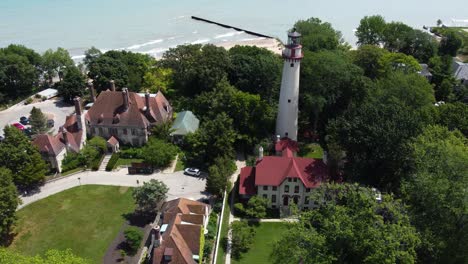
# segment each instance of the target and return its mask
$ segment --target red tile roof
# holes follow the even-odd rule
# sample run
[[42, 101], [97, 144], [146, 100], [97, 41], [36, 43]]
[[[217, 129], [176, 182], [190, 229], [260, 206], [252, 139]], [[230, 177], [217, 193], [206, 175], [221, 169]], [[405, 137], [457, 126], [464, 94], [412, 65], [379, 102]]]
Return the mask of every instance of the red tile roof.
[[117, 139], [113, 136], [111, 136], [111, 139], [110, 137], [108, 141], [107, 139], [107, 144], [108, 142], [111, 146], [115, 146], [119, 143]]
[[267, 156], [257, 163], [255, 171], [255, 186], [261, 185], [278, 186], [288, 177], [299, 178], [307, 188], [311, 188], [318, 187], [322, 181], [325, 181], [327, 177], [327, 170], [325, 165], [322, 160], [308, 158], [281, 156], [282, 157], [274, 156]]
[[284, 138], [275, 143], [275, 151], [278, 152], [282, 152], [287, 149], [288, 149], [294, 153], [297, 153], [299, 149], [298, 144], [297, 142], [293, 140], [286, 137]]
[[36, 137], [32, 143], [36, 146], [38, 147], [40, 153], [43, 154], [50, 156], [57, 156], [65, 147], [65, 145], [56, 137], [46, 134], [41, 134], [36, 136]]
[[255, 168], [253, 167], [248, 166], [242, 168], [240, 173], [239, 194], [244, 195], [253, 195], [256, 193], [255, 182]]
[[149, 99], [150, 105], [150, 110], [146, 109], [145, 95], [132, 92], [128, 92], [129, 106], [126, 111], [124, 107], [123, 92], [117, 91], [111, 91], [107, 90], [100, 93], [93, 105], [86, 114], [86, 119], [93, 125], [119, 126], [140, 127], [146, 127], [154, 123], [163, 122], [172, 117], [172, 109], [169, 103], [162, 93], [152, 94]]

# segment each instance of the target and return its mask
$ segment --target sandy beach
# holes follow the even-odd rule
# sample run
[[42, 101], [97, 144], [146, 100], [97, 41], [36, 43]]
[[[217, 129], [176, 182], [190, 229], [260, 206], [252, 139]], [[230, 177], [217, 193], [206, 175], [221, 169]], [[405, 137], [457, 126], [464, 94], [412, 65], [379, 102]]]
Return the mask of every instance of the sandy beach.
[[253, 39], [242, 41], [225, 42], [217, 43], [214, 45], [221, 47], [223, 47], [229, 50], [231, 48], [237, 45], [244, 46], [254, 46], [262, 48], [265, 48], [271, 51], [276, 54], [280, 55], [282, 54], [283, 44], [279, 41], [277, 39], [269, 38], [256, 38], [258, 39]]

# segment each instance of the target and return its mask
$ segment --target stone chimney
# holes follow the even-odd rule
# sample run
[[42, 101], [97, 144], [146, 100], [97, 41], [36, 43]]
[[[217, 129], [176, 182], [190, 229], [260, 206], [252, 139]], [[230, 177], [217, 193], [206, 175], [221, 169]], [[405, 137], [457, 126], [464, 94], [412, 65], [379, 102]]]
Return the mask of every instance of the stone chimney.
[[69, 144], [67, 136], [67, 130], [63, 127], [61, 127], [62, 133], [62, 138], [65, 145], [67, 152], [69, 148]]
[[281, 135], [276, 135], [276, 142], [279, 142], [281, 137], [279, 136]]
[[74, 100], [76, 116], [76, 120], [79, 131], [80, 130], [83, 128], [83, 124], [82, 109], [81, 101], [80, 97], [75, 97]]
[[127, 111], [129, 107], [129, 99], [128, 90], [127, 88], [123, 88], [122, 90], [123, 102], [124, 111]]
[[260, 146], [258, 150], [258, 161], [261, 161], [263, 158], [264, 154], [264, 150], [262, 146]]
[[110, 80], [110, 90], [114, 92], [116, 91], [115, 83], [114, 80]]
[[149, 113], [150, 111], [150, 95], [148, 91], [146, 91], [145, 95], [145, 99], [146, 113]]
[[90, 92], [91, 97], [91, 101], [94, 102], [96, 101], [96, 93], [94, 87], [93, 82], [89, 81], [91, 82], [88, 82], [88, 88]]

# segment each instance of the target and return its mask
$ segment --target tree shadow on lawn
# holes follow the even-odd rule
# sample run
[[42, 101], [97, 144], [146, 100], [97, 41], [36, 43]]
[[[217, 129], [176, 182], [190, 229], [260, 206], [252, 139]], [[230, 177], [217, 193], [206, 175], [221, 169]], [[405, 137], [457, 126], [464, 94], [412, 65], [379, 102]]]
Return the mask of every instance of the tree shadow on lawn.
[[156, 215], [156, 213], [144, 213], [135, 211], [135, 212], [128, 213], [122, 214], [122, 217], [127, 220], [128, 224], [132, 226], [136, 226], [142, 228], [151, 223], [154, 219]]

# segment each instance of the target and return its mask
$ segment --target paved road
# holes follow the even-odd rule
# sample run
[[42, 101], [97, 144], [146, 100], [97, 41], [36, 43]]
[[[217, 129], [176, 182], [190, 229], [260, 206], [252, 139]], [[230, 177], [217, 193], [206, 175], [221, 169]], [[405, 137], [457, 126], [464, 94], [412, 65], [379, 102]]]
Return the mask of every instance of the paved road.
[[3, 129], [6, 125], [18, 122], [21, 116], [29, 116], [30, 111], [34, 107], [39, 108], [45, 113], [49, 113], [54, 115], [55, 125], [53, 129], [55, 135], [58, 131], [58, 128], [65, 123], [66, 116], [72, 114], [74, 111], [74, 106], [63, 103], [60, 99], [51, 99], [45, 101], [27, 105], [21, 103], [13, 106], [5, 110], [0, 112], [0, 135], [3, 135]]
[[[24, 203], [17, 208], [20, 209], [29, 204], [49, 196], [80, 185], [101, 185], [124, 186], [131, 186], [136, 187], [151, 179], [155, 179], [163, 181], [169, 188], [168, 199], [174, 199], [180, 197], [188, 198], [196, 200], [207, 197], [204, 192], [205, 186], [205, 179], [188, 176], [184, 175], [181, 171], [168, 174], [158, 173], [146, 176], [140, 175], [127, 175], [127, 169], [123, 169], [114, 172], [92, 171], [88, 171], [84, 172], [48, 183], [41, 187], [38, 192], [27, 196], [20, 196], [23, 202]], [[137, 185], [137, 179], [139, 182]]]

